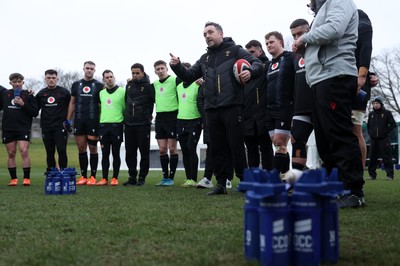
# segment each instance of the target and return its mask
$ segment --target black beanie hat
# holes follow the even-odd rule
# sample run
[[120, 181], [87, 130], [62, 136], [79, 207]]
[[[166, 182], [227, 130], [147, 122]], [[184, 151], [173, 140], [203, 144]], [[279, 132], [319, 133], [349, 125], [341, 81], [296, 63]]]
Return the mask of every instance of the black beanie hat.
[[372, 102], [375, 103], [373, 102], [378, 102], [381, 106], [382, 108], [383, 106], [383, 102], [381, 97], [380, 96], [376, 96], [373, 100]]

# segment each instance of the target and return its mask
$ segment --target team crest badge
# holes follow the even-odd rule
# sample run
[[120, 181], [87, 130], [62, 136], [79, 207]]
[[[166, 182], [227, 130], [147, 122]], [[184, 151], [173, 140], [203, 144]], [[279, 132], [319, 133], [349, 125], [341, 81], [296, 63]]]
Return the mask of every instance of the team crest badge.
[[47, 101], [50, 105], [51, 104], [55, 102], [55, 98], [51, 96], [51, 97], [48, 98]]
[[274, 70], [278, 68], [279, 64], [279, 62], [274, 63], [271, 67], [271, 70]]
[[87, 94], [88, 93], [92, 90], [91, 89], [89, 86], [85, 86], [83, 89], [83, 92]]
[[162, 87], [158, 90], [162, 93], [162, 91], [163, 93], [165, 89]]
[[305, 62], [304, 58], [300, 58], [299, 62], [298, 60], [298, 65], [300, 68], [304, 68], [305, 66]]
[[111, 105], [112, 104], [112, 100], [111, 99], [107, 99], [106, 102], [107, 105]]

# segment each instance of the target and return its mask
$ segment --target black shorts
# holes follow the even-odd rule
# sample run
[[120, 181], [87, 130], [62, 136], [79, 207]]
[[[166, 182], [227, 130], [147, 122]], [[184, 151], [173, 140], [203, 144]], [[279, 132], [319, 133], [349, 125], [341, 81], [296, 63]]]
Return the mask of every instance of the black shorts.
[[104, 142], [123, 142], [123, 124], [121, 123], [103, 123], [105, 124], [100, 124], [99, 129], [99, 139], [101, 144], [104, 144]]
[[198, 136], [199, 138], [201, 133], [202, 127], [202, 121], [199, 117], [199, 119], [194, 119], [188, 120], [178, 119], [177, 122], [177, 137], [179, 140], [179, 135], [182, 135], [186, 133], [192, 134], [197, 137]]
[[155, 126], [155, 138], [158, 139], [176, 139], [177, 120], [173, 120], [171, 121], [156, 121]]
[[266, 122], [268, 131], [271, 136], [271, 132], [280, 133], [286, 133], [290, 135], [293, 113], [291, 112], [282, 112], [278, 113], [271, 113], [267, 114]]
[[30, 141], [31, 133], [28, 131], [24, 132], [8, 131], [3, 131], [2, 134], [2, 140], [3, 144], [7, 144], [16, 141]]
[[99, 136], [99, 121], [94, 119], [75, 119], [74, 122], [74, 135], [80, 135]]
[[63, 127], [62, 129], [54, 130], [50, 131], [42, 132], [42, 139], [44, 143], [48, 142], [52, 143], [56, 143], [64, 140], [66, 145], [68, 137], [68, 132]]

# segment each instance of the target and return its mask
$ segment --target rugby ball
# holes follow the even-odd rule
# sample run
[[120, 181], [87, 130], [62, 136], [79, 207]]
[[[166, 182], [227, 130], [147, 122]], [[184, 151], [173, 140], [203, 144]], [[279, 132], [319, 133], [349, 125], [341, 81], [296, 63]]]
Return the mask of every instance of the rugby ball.
[[251, 67], [250, 63], [247, 60], [243, 59], [238, 59], [233, 66], [233, 73], [235, 78], [240, 84], [244, 85], [245, 83], [241, 78], [239, 75], [245, 70]]

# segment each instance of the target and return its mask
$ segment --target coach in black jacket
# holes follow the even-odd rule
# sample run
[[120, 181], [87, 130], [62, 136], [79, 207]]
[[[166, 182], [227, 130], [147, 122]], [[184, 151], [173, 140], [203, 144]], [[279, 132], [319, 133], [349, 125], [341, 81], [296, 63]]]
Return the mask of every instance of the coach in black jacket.
[[[210, 22], [206, 22], [203, 34], [208, 47], [207, 51], [190, 69], [185, 69], [182, 65], [179, 58], [172, 55], [170, 64], [172, 69], [179, 78], [187, 82], [192, 82], [202, 77], [204, 81], [205, 113], [209, 129], [211, 152], [218, 184], [214, 190], [207, 195], [211, 195], [226, 194], [226, 180], [229, 174], [228, 165], [228, 160], [233, 160], [235, 171], [239, 179], [242, 179], [243, 171], [247, 166], [244, 145], [244, 124], [242, 115], [243, 101], [243, 87], [235, 79], [233, 72], [233, 66], [238, 59], [243, 58], [250, 62], [251, 66], [250, 69], [243, 71], [241, 78], [246, 82], [261, 75], [263, 70], [261, 61], [252, 55], [228, 37], [224, 38], [222, 28], [218, 23]], [[230, 149], [232, 156], [228, 155]]]
[[367, 125], [368, 133], [371, 139], [370, 152], [370, 160], [368, 168], [370, 179], [376, 179], [376, 175], [377, 162], [378, 156], [381, 155], [387, 175], [387, 180], [393, 180], [394, 174], [392, 158], [392, 151], [390, 143], [389, 133], [396, 128], [396, 123], [393, 118], [392, 113], [383, 107], [383, 102], [380, 96], [376, 96], [373, 101], [373, 111], [369, 113]]

